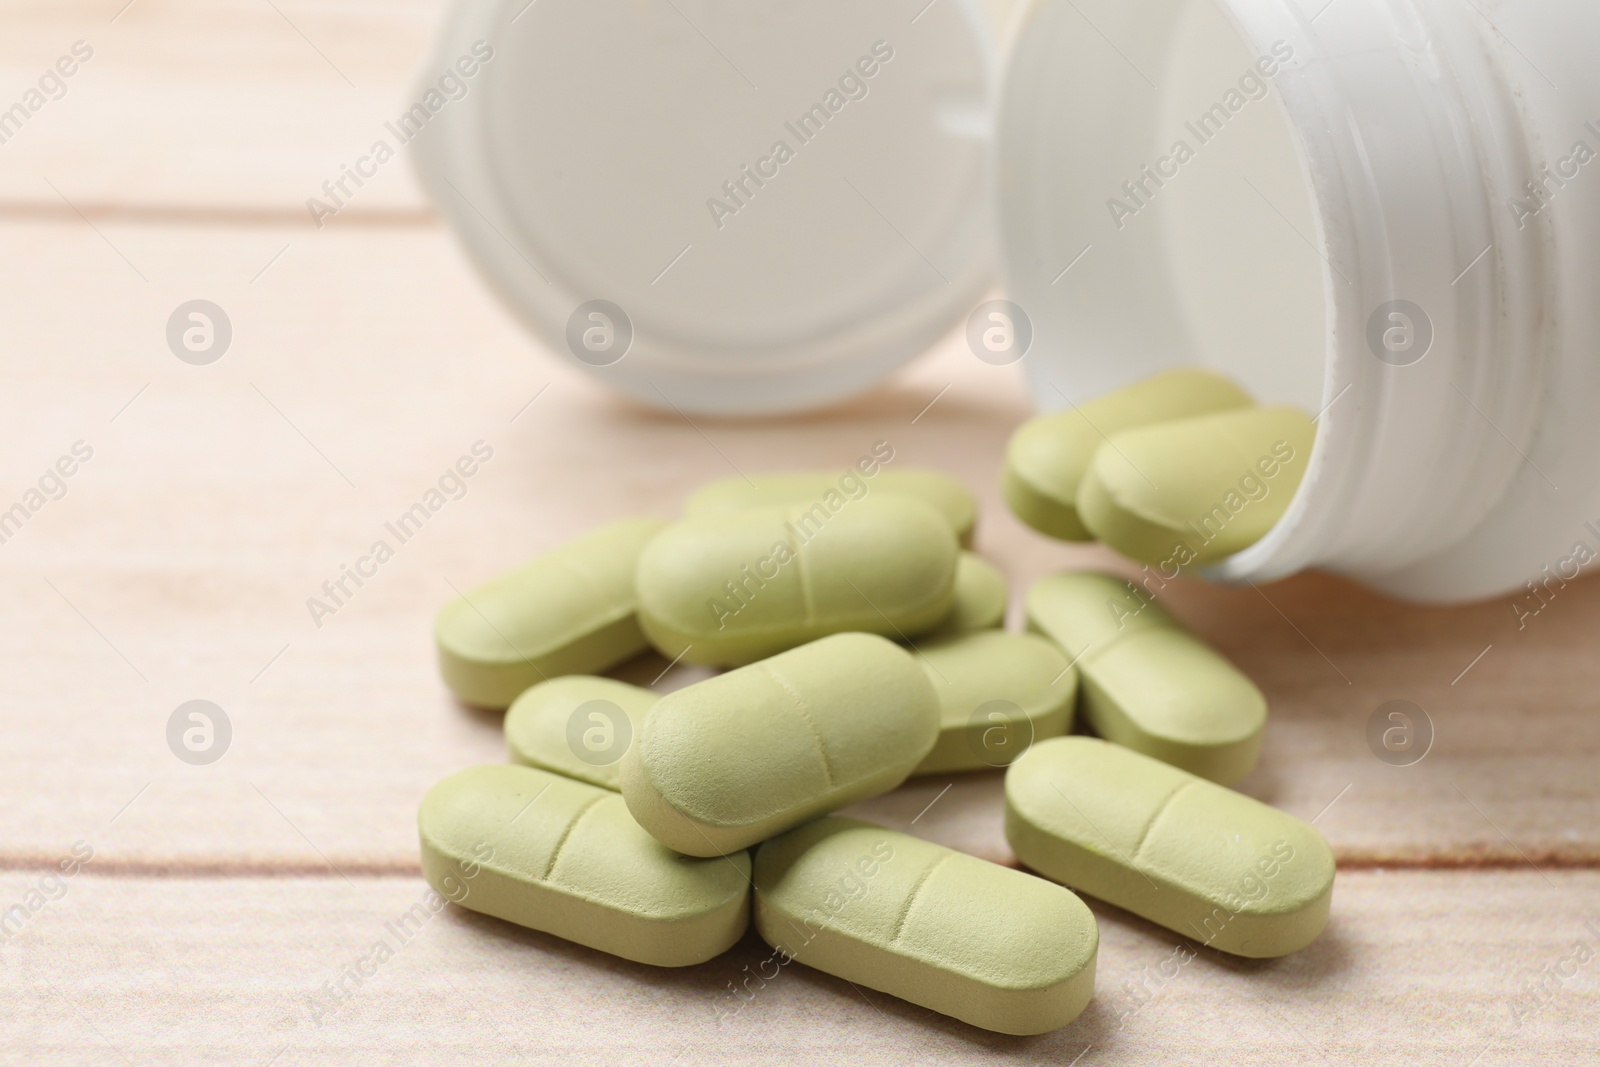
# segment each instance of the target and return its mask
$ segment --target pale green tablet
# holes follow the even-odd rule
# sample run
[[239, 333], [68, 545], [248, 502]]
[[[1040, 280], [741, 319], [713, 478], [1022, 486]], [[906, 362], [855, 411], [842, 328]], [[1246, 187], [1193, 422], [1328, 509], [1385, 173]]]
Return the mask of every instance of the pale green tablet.
[[1042, 578], [1029, 589], [1025, 602], [1029, 627], [1058, 643], [1083, 676], [1080, 701], [1086, 722], [1100, 736], [1213, 781], [1230, 785], [1248, 775], [1259, 757], [1267, 714], [1266, 698], [1247, 677], [1217, 652], [1186, 630], [1144, 591], [1115, 576], [1091, 572], [1069, 572]]
[[954, 603], [958, 547], [948, 524], [931, 506], [909, 497], [883, 495], [845, 502], [839, 511], [817, 513], [795, 506], [742, 510], [687, 519], [668, 527], [653, 539], [641, 555], [636, 576], [640, 623], [651, 641], [666, 657], [696, 664], [742, 665], [833, 633], [856, 631], [911, 638], [942, 623]]
[[835, 635], [667, 694], [652, 708], [622, 764], [622, 792], [635, 818], [662, 842], [687, 855], [708, 856], [736, 851], [835, 809], [890, 790], [901, 784], [932, 747], [939, 727], [939, 703], [922, 668], [908, 652], [882, 637], [858, 633]]
[[710, 860], [689, 859], [663, 846], [636, 824], [618, 794], [536, 769], [512, 765], [489, 765], [458, 772], [435, 785], [422, 800], [418, 818], [424, 878], [439, 894], [464, 907], [641, 963], [683, 967], [709, 960], [737, 942], [748, 927], [750, 860], [746, 852]]
[[514, 762], [549, 771], [615, 791], [620, 791], [619, 764], [647, 713], [659, 697], [656, 692], [609, 678], [574, 674], [545, 681], [526, 690], [512, 703], [503, 723], [510, 758]]
[[783, 955], [784, 965], [798, 961], [858, 985], [884, 992], [985, 1029], [1016, 1035], [1044, 1033], [1068, 1024], [1082, 1012], [1092, 996], [1099, 937], [1093, 913], [1072, 892], [1039, 878], [859, 820], [826, 817], [760, 845], [755, 858], [755, 926], [763, 938]]
[[1020, 861], [1040, 873], [1219, 950], [1254, 958], [1283, 956], [1307, 945], [1320, 934], [1328, 917], [1335, 872], [1334, 858], [1324, 838], [1311, 825], [1248, 797], [1116, 745], [1093, 738], [1066, 737], [1035, 744], [1006, 774], [1006, 837]]
[[871, 475], [859, 470], [791, 472], [726, 478], [703, 486], [684, 501], [684, 515], [693, 518], [761, 507], [798, 505], [817, 514], [836, 512], [848, 503], [874, 495], [910, 496], [930, 504], [945, 517], [963, 546], [971, 547], [978, 508], [971, 492], [961, 482], [934, 470], [915, 468], [885, 468], [873, 462]]
[[1010, 597], [1009, 584], [1004, 574], [991, 563], [971, 552], [963, 551], [958, 558], [956, 571], [954, 604], [948, 615], [929, 635], [939, 637], [1000, 628], [1003, 624]]
[[1057, 645], [1039, 636], [991, 630], [918, 643], [919, 659], [939, 700], [941, 721], [935, 746], [912, 773], [916, 775], [990, 769], [1008, 765], [1035, 741], [1057, 736], [1070, 729], [1078, 684], [1077, 673]]
[[448, 687], [465, 703], [504, 709], [527, 687], [562, 674], [596, 674], [645, 651], [649, 647], [636, 617], [635, 570], [642, 549], [666, 524], [657, 519], [637, 518], [609, 524], [568, 543], [449, 602], [437, 615], [434, 628], [441, 674]]
[[1249, 547], [1268, 533], [1286, 511], [1306, 470], [1317, 428], [1309, 416], [1295, 407], [1248, 408], [1115, 433], [1097, 452], [1078, 489], [1077, 508], [1083, 522], [1096, 538], [1129, 558], [1170, 568], [1214, 562]]
[[1079, 486], [1097, 450], [1108, 437], [1131, 428], [1251, 405], [1251, 398], [1241, 388], [1216, 372], [1200, 368], [1183, 368], [1167, 371], [1072, 408], [1034, 418], [1020, 426], [1008, 443], [1002, 488], [1008, 507], [1026, 524], [1047, 535], [1071, 542], [1094, 539], [1078, 515], [1077, 495]]

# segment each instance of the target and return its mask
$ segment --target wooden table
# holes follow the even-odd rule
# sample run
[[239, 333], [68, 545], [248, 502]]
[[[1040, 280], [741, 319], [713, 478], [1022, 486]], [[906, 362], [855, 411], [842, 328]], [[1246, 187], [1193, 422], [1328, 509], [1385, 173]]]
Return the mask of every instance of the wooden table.
[[[1318, 824], [1340, 858], [1332, 921], [1320, 941], [1292, 958], [1256, 964], [1205, 952], [1168, 981], [1154, 977], [1175, 936], [1101, 904], [1097, 999], [1074, 1025], [1037, 1039], [1001, 1038], [796, 966], [735, 1013], [729, 990], [764, 953], [753, 936], [724, 957], [682, 972], [648, 969], [450, 907], [401, 944], [388, 926], [422, 897], [413, 814], [427, 786], [456, 767], [503, 758], [498, 718], [459, 707], [435, 679], [428, 623], [451, 594], [599, 522], [634, 513], [668, 514], [695, 484], [739, 470], [842, 466], [882, 438], [903, 464], [939, 467], [966, 479], [985, 504], [978, 543], [1019, 589], [1047, 571], [1116, 561], [1032, 536], [999, 506], [995, 469], [1005, 437], [1030, 409], [1015, 369], [981, 365], [954, 338], [861, 400], [815, 415], [745, 424], [642, 411], [605, 393], [532, 342], [490, 298], [398, 162], [320, 231], [302, 206], [403, 100], [438, 13], [432, 0], [136, 0], [14, 0], [0, 16], [0, 105], [7, 106], [80, 39], [94, 54], [0, 149], [0, 334], [7, 386], [0, 394], [0, 510], [11, 507], [80, 440], [93, 454], [0, 545], [0, 909], [18, 905], [0, 942], [0, 1061], [19, 1063], [1147, 1063], [1592, 1064], [1600, 1048], [1600, 743], [1600, 584], [1575, 582], [1520, 627], [1510, 599], [1445, 611], [1392, 603], [1332, 577], [1309, 575], [1258, 590], [1186, 584], [1169, 595], [1174, 610], [1259, 680], [1273, 706], [1263, 760], [1243, 790]], [[859, 807], [862, 814], [1005, 863], [998, 774], [922, 781]], [[478, 440], [494, 458], [333, 615], [314, 621], [306, 605]], [[224, 307], [234, 331], [226, 356], [204, 367], [178, 361], [165, 343], [168, 315], [195, 297]], [[1390, 767], [1367, 747], [1367, 719], [1391, 698], [1425, 708], [1436, 738], [1420, 764]], [[223, 707], [233, 732], [225, 757], [206, 766], [179, 761], [166, 741], [173, 709], [195, 698]], [[68, 879], [51, 874], [75, 850], [93, 855]], [[623, 671], [645, 684], [662, 668], [656, 660]]]

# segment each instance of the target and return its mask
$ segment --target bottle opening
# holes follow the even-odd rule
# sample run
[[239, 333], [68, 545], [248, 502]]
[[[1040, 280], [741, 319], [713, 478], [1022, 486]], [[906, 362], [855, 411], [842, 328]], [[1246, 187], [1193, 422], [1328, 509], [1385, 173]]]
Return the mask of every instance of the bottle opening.
[[1263, 50], [1248, 44], [1226, 14], [1210, 0], [1151, 0], [1113, 5], [1041, 0], [1032, 6], [1019, 29], [1004, 92], [1000, 130], [1003, 231], [1013, 297], [1034, 321], [1036, 342], [1027, 367], [1041, 407], [1056, 408], [1086, 400], [1170, 366], [1209, 365], [1237, 379], [1263, 403], [1291, 403], [1315, 415], [1323, 402], [1328, 347], [1324, 252], [1302, 159], [1273, 90], [1273, 80], [1295, 53], [1286, 40]]

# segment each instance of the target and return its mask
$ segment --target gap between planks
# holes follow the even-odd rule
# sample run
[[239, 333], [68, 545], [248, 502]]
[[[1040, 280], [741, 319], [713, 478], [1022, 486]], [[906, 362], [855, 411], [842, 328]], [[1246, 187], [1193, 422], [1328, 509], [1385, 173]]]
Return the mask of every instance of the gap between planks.
[[[317, 230], [304, 206], [200, 206], [80, 201], [70, 205], [55, 201], [0, 201], [0, 222], [27, 222], [81, 225], [85, 220], [151, 226], [283, 227], [292, 226]], [[361, 208], [347, 207], [326, 223], [329, 228], [345, 227], [413, 229], [439, 227], [444, 220], [430, 207]]]
[[[113, 878], [219, 879], [352, 877], [373, 879], [422, 877], [420, 863], [410, 861], [348, 862], [330, 868], [329, 864], [310, 862], [286, 862], [218, 861], [214, 862], [119, 860], [97, 858], [81, 870], [86, 875]], [[1533, 864], [1521, 858], [1454, 856], [1420, 858], [1342, 859], [1336, 863], [1339, 872], [1412, 871], [1477, 871], [1500, 872], [1526, 870], [1536, 873], [1547, 871], [1600, 871], [1600, 858], [1552, 857]], [[33, 873], [54, 870], [58, 857], [27, 856], [0, 856], [0, 872]], [[1015, 869], [1025, 869], [1013, 860], [1000, 864]]]

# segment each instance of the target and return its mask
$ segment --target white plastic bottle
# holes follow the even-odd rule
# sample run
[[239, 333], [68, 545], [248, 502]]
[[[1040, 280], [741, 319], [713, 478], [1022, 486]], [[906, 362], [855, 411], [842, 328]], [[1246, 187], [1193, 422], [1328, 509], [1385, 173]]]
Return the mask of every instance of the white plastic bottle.
[[1041, 407], [1078, 402], [1167, 366], [1200, 362], [1227, 371], [1267, 401], [1296, 403], [1321, 416], [1309, 471], [1288, 513], [1265, 539], [1214, 568], [1220, 578], [1264, 580], [1314, 566], [1344, 573], [1404, 598], [1454, 602], [1565, 582], [1600, 552], [1600, 77], [1592, 50], [1600, 40], [1600, 5], [1567, 0], [1036, 0], [1022, 13], [1004, 77], [998, 126], [999, 204], [1009, 296], [1031, 315], [1036, 339], [1024, 366]]
[[414, 138], [419, 173], [491, 284], [550, 346], [625, 393], [665, 409], [742, 415], [814, 407], [862, 391], [971, 315], [990, 289], [997, 231], [1009, 297], [1027, 313], [1032, 341], [1021, 364], [1043, 409], [1081, 401], [1169, 366], [1202, 362], [1234, 375], [1262, 399], [1321, 413], [1311, 466], [1288, 513], [1265, 539], [1212, 569], [1223, 580], [1265, 580], [1314, 566], [1344, 573], [1402, 597], [1446, 601], [1557, 587], [1600, 553], [1600, 305], [1600, 5], [1585, 0], [1023, 0], [998, 74], [993, 32], [1010, 0], [694, 0], [531, 5], [525, 0], [459, 0], [419, 81], [419, 95], [471, 58], [472, 77]]

